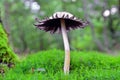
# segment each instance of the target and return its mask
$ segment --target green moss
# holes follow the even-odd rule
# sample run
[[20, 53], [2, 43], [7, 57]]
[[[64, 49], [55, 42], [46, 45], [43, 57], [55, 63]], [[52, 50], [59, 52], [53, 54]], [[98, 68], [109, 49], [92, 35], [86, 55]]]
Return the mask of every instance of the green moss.
[[[65, 76], [63, 72], [64, 58], [64, 51], [56, 50], [46, 50], [48, 51], [43, 51], [36, 53], [28, 55], [22, 62], [18, 63], [15, 67], [11, 69], [7, 72], [5, 73], [4, 77], [0, 77], [0, 80], [116, 80], [120, 80], [120, 56], [113, 56], [102, 54], [99, 52], [92, 51], [92, 52], [83, 51], [79, 52], [77, 51], [71, 51], [71, 57], [70, 74], [67, 76]], [[19, 75], [19, 79], [18, 78]]]
[[5, 32], [1, 24], [0, 25], [0, 63], [4, 64], [2, 63], [8, 64], [12, 64], [10, 63], [14, 64], [14, 63], [17, 59], [17, 57], [10, 47], [8, 43], [8, 36]]

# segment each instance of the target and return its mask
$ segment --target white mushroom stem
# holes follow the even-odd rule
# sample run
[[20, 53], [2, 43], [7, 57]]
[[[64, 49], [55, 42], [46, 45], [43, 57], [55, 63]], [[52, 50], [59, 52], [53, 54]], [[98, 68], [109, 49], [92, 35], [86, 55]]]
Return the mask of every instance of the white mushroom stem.
[[64, 19], [61, 19], [61, 30], [64, 43], [65, 53], [64, 67], [64, 72], [65, 74], [69, 74], [70, 62], [70, 51], [68, 39], [67, 34], [65, 23]]

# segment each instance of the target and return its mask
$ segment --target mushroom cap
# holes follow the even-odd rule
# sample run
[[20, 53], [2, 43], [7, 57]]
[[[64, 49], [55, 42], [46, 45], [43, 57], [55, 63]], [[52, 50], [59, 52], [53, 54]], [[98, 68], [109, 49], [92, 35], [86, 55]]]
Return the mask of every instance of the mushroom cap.
[[38, 20], [40, 19], [36, 18], [37, 23], [34, 25], [41, 30], [43, 30], [47, 32], [50, 31], [50, 33], [61, 32], [61, 21], [59, 20], [64, 19], [66, 27], [67, 32], [68, 31], [73, 29], [82, 28], [84, 28], [87, 24], [88, 26], [88, 21], [82, 21], [82, 20], [77, 18], [73, 15], [71, 13], [65, 12], [57, 12], [55, 13], [51, 16], [47, 18], [43, 19], [45, 20]]

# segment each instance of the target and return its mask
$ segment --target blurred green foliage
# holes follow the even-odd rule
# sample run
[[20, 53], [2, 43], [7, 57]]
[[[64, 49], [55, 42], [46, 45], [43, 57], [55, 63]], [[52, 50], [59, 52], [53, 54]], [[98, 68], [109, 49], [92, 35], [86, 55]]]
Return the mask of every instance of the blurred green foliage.
[[[41, 31], [34, 26], [35, 20], [36, 16], [37, 17], [41, 20], [52, 15], [54, 12], [61, 11], [67, 11], [71, 13], [77, 17], [82, 19], [85, 20], [87, 19], [90, 23], [91, 24], [84, 29], [80, 29], [68, 32], [70, 44], [72, 50], [94, 50], [107, 51], [105, 52], [112, 51], [116, 51], [120, 49], [120, 43], [119, 45], [120, 39], [120, 26], [119, 11], [118, 11], [113, 15], [111, 14], [110, 16], [106, 17], [103, 16], [103, 12], [107, 10], [110, 10], [115, 7], [119, 8], [119, 0], [106, 0], [108, 1], [102, 0], [51, 0], [32, 0], [34, 1], [28, 0], [2, 0], [0, 2], [1, 12], [3, 23], [5, 28], [10, 35], [10, 42], [13, 47], [14, 51], [18, 53], [24, 53], [35, 52], [40, 50], [55, 49], [53, 48], [59, 49], [63, 49], [63, 44], [61, 34], [52, 34]], [[36, 11], [32, 9], [32, 3], [34, 3], [38, 4], [40, 9]]]
[[[15, 68], [11, 69], [7, 72], [5, 74], [2, 78], [1, 76], [0, 79], [9, 80], [28, 80], [119, 80], [120, 72], [120, 56], [115, 56], [107, 55], [102, 53], [102, 54], [98, 52], [92, 51], [94, 52], [86, 52], [88, 51], [79, 52], [77, 51], [71, 52], [71, 61], [70, 74], [67, 76], [65, 76], [63, 70], [62, 72], [63, 66], [64, 56], [64, 52], [59, 50], [49, 50], [47, 51], [43, 51], [36, 53], [32, 54], [28, 56], [21, 62], [16, 65]], [[19, 75], [19, 79], [18, 78]]]

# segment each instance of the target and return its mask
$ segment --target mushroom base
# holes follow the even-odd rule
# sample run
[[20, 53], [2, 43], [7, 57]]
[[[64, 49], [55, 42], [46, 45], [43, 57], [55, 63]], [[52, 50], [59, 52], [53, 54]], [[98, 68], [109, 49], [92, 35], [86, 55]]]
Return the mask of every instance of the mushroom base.
[[65, 51], [65, 55], [64, 68], [64, 72], [65, 74], [69, 74], [70, 64], [70, 51]]

